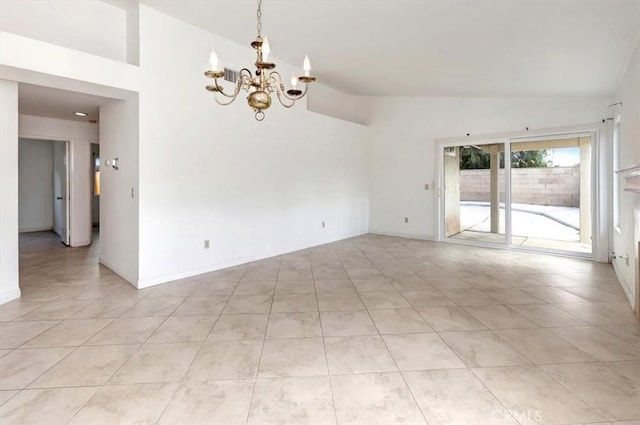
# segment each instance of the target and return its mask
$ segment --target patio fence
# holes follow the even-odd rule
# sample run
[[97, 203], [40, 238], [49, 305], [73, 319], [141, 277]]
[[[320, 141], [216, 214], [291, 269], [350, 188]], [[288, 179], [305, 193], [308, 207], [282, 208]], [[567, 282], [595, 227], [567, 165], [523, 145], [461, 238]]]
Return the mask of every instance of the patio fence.
[[[579, 207], [580, 199], [580, 177], [579, 166], [572, 167], [526, 168], [512, 168], [512, 202], [518, 203], [554, 206]], [[490, 170], [486, 169], [460, 170], [460, 201], [490, 201]], [[501, 201], [504, 200], [504, 170], [499, 171], [499, 184], [501, 188]]]

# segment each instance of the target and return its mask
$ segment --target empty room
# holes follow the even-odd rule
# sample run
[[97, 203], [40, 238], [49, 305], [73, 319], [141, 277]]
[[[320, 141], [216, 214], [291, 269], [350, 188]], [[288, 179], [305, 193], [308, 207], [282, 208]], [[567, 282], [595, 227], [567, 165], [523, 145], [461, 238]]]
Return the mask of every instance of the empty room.
[[640, 424], [640, 0], [322, 0], [0, 0], [0, 425], [190, 424], [230, 425]]

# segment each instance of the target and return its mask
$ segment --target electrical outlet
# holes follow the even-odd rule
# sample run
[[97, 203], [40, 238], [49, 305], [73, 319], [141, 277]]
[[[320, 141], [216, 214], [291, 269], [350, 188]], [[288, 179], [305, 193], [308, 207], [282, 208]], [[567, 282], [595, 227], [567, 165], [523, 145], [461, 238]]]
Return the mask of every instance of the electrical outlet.
[[204, 245], [203, 243], [204, 249], [209, 249], [210, 247], [210, 240], [204, 240]]
[[405, 217], [404, 220], [405, 223], [408, 223], [409, 221], [408, 217]]
[[323, 221], [321, 225], [322, 225], [322, 228], [325, 228], [325, 222]]

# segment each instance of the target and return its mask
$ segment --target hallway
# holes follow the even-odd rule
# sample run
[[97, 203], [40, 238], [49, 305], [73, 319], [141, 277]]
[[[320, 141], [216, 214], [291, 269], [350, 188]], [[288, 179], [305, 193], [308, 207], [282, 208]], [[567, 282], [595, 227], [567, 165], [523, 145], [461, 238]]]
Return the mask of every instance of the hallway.
[[94, 230], [93, 244], [85, 247], [67, 248], [63, 246], [58, 235], [53, 232], [46, 232], [24, 233], [20, 235], [20, 285], [22, 296], [22, 301], [40, 302], [61, 299], [89, 300], [98, 298], [109, 291], [124, 284], [130, 285], [111, 271], [98, 265], [99, 243], [98, 232]]
[[64, 248], [52, 233], [21, 234], [20, 265], [22, 299], [0, 306], [0, 422], [4, 424], [227, 424], [351, 424], [355, 425], [537, 423], [580, 424], [595, 423], [640, 424], [640, 325], [633, 315], [609, 265], [571, 259], [382, 236], [366, 235], [138, 291], [97, 263], [98, 243], [86, 248]]

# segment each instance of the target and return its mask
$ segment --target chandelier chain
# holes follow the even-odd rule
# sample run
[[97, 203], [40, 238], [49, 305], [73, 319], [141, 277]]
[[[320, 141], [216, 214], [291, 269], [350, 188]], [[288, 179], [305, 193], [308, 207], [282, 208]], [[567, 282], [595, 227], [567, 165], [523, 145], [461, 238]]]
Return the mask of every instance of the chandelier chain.
[[262, 12], [261, 8], [262, 4], [262, 0], [257, 0], [257, 32], [258, 38], [261, 38], [262, 26]]

